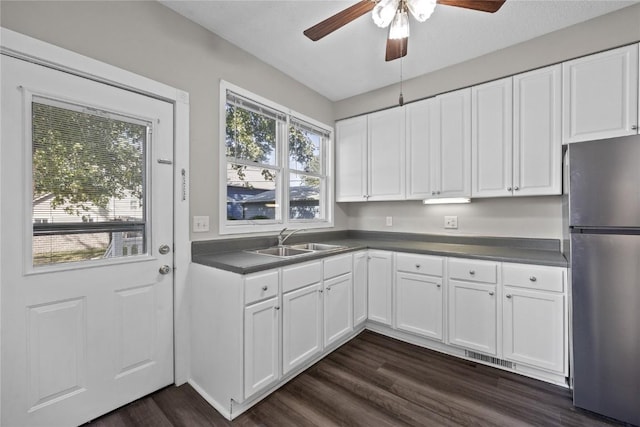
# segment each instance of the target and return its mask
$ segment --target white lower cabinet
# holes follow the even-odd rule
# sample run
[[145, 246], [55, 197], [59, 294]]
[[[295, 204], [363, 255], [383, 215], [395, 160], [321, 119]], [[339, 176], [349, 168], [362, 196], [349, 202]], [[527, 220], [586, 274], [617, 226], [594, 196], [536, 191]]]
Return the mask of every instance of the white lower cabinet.
[[503, 270], [503, 351], [504, 359], [550, 371], [564, 374], [568, 373], [568, 325], [567, 300], [565, 291], [566, 269], [522, 264], [503, 263]]
[[348, 273], [331, 279], [325, 280], [324, 285], [324, 343], [325, 347], [335, 342], [351, 333], [353, 329], [352, 278], [352, 274]]
[[368, 252], [364, 251], [353, 254], [353, 266], [352, 270], [353, 278], [353, 301], [354, 327], [363, 323], [367, 320], [367, 308], [368, 304], [367, 299], [368, 273]]
[[277, 298], [272, 298], [267, 300], [250, 305], [245, 308], [244, 323], [244, 396], [248, 398], [272, 384], [279, 378], [278, 366], [279, 354], [279, 318], [280, 308]]
[[393, 260], [391, 252], [379, 251], [369, 251], [368, 262], [368, 319], [382, 324], [391, 325], [392, 321], [392, 302]]
[[442, 340], [443, 312], [443, 301], [442, 282], [441, 278], [398, 272], [396, 276], [396, 305], [395, 316], [397, 329], [406, 331], [437, 340]]
[[442, 281], [444, 258], [436, 256], [401, 253], [397, 253], [396, 257], [394, 325], [397, 329], [440, 341], [443, 337], [443, 323], [444, 293], [442, 287]]
[[322, 351], [322, 283], [318, 283], [283, 294], [282, 301], [282, 341], [283, 375], [302, 364]]
[[456, 280], [449, 280], [449, 318], [449, 331], [448, 338], [450, 344], [481, 352], [490, 355], [496, 355], [497, 343], [497, 307], [496, 286], [494, 285], [460, 281]]

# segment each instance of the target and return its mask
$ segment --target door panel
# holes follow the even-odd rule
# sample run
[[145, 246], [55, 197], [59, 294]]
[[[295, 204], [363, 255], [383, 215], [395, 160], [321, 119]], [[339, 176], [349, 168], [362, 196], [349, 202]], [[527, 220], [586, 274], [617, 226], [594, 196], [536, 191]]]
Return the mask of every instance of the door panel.
[[283, 294], [283, 374], [287, 373], [307, 360], [322, 351], [322, 284], [318, 283], [313, 285]]
[[[2, 230], [2, 389], [12, 393], [2, 393], [2, 425], [79, 425], [173, 382], [173, 277], [171, 273], [173, 253], [160, 254], [157, 248], [163, 244], [173, 247], [173, 190], [173, 108], [171, 104], [100, 83], [2, 55], [2, 134], [0, 226]], [[105, 157], [83, 155], [82, 151], [90, 148]], [[168, 265], [170, 274], [159, 274], [162, 265]]]
[[352, 279], [352, 274], [348, 274], [325, 281], [324, 306], [324, 343], [326, 347], [349, 333], [353, 330]]

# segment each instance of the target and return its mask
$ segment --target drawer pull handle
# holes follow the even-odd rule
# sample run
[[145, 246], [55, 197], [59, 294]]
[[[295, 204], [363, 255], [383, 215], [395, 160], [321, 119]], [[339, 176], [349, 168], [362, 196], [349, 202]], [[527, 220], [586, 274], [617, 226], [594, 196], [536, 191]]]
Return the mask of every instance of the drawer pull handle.
[[511, 299], [512, 297], [512, 295], [511, 294], [507, 294], [506, 297], [506, 298]]
[[278, 311], [276, 310], [280, 310], [280, 307], [279, 306], [275, 306], [274, 309], [274, 310]]
[[441, 288], [441, 284], [437, 284], [437, 288]]
[[268, 289], [268, 285], [267, 287], [266, 285], [262, 287], [262, 291], [267, 291]]
[[489, 295], [492, 296], [494, 295], [494, 292], [493, 291], [489, 291]]
[[469, 273], [469, 274], [473, 276], [473, 274], [474, 276], [476, 272], [474, 270], [470, 270]]
[[419, 264], [417, 264], [415, 265], [416, 269], [420, 269], [421, 267], [421, 265]]
[[534, 276], [530, 276], [529, 279], [531, 282], [536, 282], [537, 280], [538, 279]]

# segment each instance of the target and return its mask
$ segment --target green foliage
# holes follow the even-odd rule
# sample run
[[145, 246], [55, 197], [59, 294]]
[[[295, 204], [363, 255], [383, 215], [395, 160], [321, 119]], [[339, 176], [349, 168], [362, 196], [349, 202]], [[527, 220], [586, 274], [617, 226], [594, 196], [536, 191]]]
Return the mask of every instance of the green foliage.
[[90, 209], [91, 205], [106, 209], [111, 197], [120, 198], [132, 196], [142, 199], [143, 154], [143, 145], [147, 130], [145, 126], [43, 104], [34, 103], [32, 116], [33, 124], [33, 198], [48, 194], [54, 195], [51, 204], [53, 208], [63, 206], [66, 213], [78, 215]]

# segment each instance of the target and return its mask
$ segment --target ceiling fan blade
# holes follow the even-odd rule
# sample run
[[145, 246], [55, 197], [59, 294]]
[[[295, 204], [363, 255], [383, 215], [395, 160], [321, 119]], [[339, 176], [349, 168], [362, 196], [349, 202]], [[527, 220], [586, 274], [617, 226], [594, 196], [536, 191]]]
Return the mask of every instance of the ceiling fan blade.
[[376, 3], [374, 0], [362, 0], [354, 5], [307, 29], [303, 32], [305, 36], [314, 41], [318, 40], [347, 24], [373, 9]]
[[439, 4], [458, 7], [481, 11], [493, 13], [499, 10], [506, 0], [437, 0], [438, 5]]
[[407, 54], [408, 37], [400, 39], [387, 39], [386, 52], [385, 59], [387, 62], [406, 56]]

